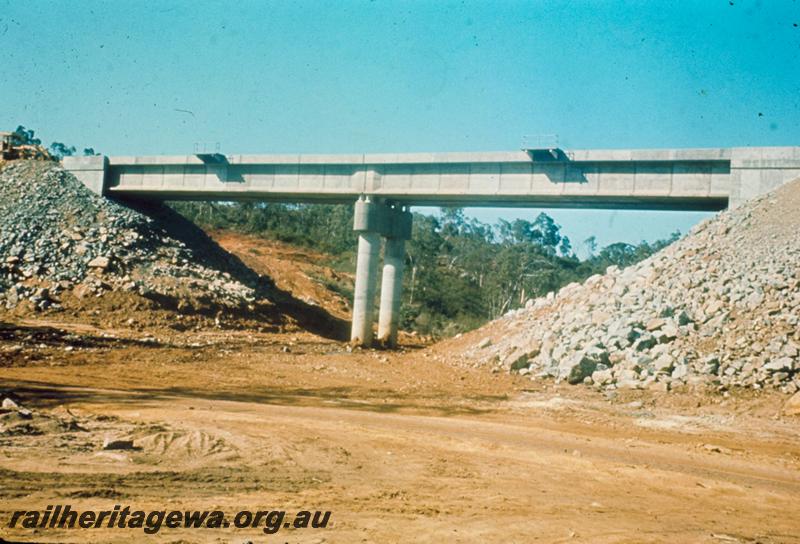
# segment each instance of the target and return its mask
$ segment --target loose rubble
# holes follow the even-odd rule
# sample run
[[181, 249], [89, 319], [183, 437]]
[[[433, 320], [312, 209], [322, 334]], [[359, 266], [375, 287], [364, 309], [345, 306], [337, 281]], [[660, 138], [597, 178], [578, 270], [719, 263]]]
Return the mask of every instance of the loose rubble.
[[145, 297], [161, 305], [189, 313], [193, 311], [217, 312], [221, 309], [252, 309], [255, 301], [270, 297], [271, 282], [248, 269], [236, 258], [224, 251], [199, 229], [166, 206], [129, 203], [125, 205], [96, 195], [56, 164], [47, 162], [17, 161], [0, 170], [0, 307], [9, 310], [24, 306], [34, 311], [59, 309], [64, 296], [86, 299], [114, 292], [129, 293]]
[[533, 379], [551, 379], [608, 390], [646, 388], [665, 391], [680, 385], [741, 386], [753, 388], [775, 387], [792, 394], [800, 388], [800, 179], [731, 211], [727, 210], [696, 226], [686, 237], [636, 265], [621, 270], [614, 266], [580, 284], [574, 283], [526, 305], [462, 339], [455, 348], [447, 343], [444, 348], [461, 353], [463, 361], [529, 375]]

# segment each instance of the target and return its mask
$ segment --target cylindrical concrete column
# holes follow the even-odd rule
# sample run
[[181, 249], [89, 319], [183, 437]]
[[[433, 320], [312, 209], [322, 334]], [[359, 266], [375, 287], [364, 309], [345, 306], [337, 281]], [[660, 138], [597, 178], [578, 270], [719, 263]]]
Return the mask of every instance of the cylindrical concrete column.
[[377, 270], [381, 241], [381, 235], [376, 232], [359, 232], [358, 247], [354, 295], [352, 325], [350, 342], [367, 346], [371, 345], [373, 337], [374, 301], [377, 282]]
[[400, 313], [403, 275], [405, 260], [405, 243], [404, 239], [387, 238], [384, 249], [384, 259], [380, 303], [378, 333], [378, 341], [388, 347], [395, 347], [397, 343], [397, 337]]

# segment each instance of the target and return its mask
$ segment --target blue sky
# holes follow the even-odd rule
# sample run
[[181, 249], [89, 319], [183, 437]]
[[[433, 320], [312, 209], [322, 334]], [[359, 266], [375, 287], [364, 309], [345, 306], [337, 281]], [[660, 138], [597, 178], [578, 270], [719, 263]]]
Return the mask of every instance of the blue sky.
[[[191, 153], [197, 143], [229, 153], [269, 153], [454, 151], [517, 149], [542, 134], [556, 134], [563, 148], [698, 147], [800, 144], [800, 5], [796, 0], [608, 1], [451, 2], [445, 1], [300, 2], [38, 1], [0, 0], [0, 45], [5, 59], [0, 94], [0, 125], [14, 129], [19, 123], [35, 129], [43, 139], [94, 147], [107, 154]], [[594, 232], [601, 244], [661, 237], [678, 228], [684, 231], [704, 214], [672, 212], [652, 213], [552, 210], [575, 245]], [[480, 218], [534, 216], [539, 210], [479, 211]]]

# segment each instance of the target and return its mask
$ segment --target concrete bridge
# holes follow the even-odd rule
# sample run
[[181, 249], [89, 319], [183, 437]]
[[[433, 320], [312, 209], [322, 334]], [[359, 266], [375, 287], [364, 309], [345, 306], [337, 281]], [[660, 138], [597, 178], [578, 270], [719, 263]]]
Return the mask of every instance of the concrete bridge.
[[565, 207], [670, 210], [721, 210], [763, 193], [800, 176], [800, 147], [752, 147], [744, 148], [628, 150], [589, 150], [533, 149], [509, 152], [347, 155], [238, 155], [200, 154], [184, 156], [66, 157], [62, 164], [96, 193], [119, 198], [231, 201], [244, 200], [317, 203], [356, 203], [354, 229], [359, 235], [351, 340], [366, 345], [372, 344], [374, 304], [381, 239], [385, 239], [383, 273], [378, 326], [379, 339], [390, 346], [396, 343], [404, 259], [404, 243], [411, 236], [411, 205], [518, 207]]

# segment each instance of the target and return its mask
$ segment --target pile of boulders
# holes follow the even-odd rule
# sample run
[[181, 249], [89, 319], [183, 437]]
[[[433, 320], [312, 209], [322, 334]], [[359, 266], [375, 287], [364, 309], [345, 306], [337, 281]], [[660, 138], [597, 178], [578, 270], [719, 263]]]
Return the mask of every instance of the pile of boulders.
[[680, 385], [703, 384], [717, 386], [776, 387], [790, 393], [800, 389], [800, 179], [731, 211], [725, 211], [695, 227], [687, 236], [644, 261], [622, 270], [613, 266], [580, 284], [574, 283], [534, 301], [460, 340], [456, 348], [464, 362], [529, 375], [533, 379], [550, 379], [594, 386], [601, 389], [644, 388], [667, 390]]
[[51, 162], [17, 161], [7, 164], [0, 172], [0, 306], [10, 310], [24, 303], [37, 310], [58, 308], [61, 297], [67, 293], [79, 298], [98, 297], [112, 291], [123, 291], [147, 297], [174, 306], [200, 305], [205, 307], [246, 308], [259, 298], [268, 297], [271, 285], [268, 279], [260, 277], [222, 249], [198, 228], [167, 207], [159, 204], [119, 203], [92, 193], [72, 175]]

